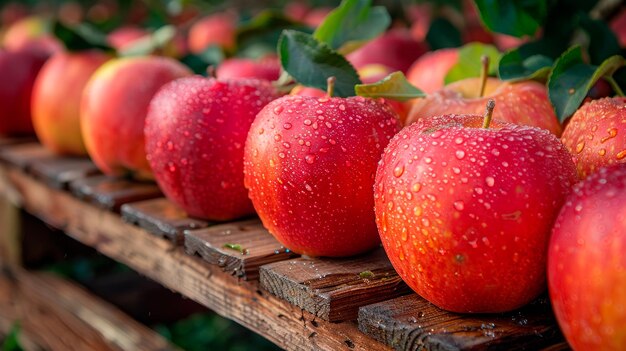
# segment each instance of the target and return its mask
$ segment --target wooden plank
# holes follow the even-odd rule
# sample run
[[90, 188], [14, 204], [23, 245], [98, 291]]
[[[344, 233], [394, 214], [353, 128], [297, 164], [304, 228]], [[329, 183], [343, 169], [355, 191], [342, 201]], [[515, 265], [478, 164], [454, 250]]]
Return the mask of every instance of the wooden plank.
[[100, 172], [96, 165], [89, 159], [85, 157], [64, 157], [54, 156], [56, 157], [34, 160], [30, 165], [29, 172], [41, 180], [49, 186], [60, 189], [68, 189], [70, 182], [90, 176], [99, 174]]
[[349, 259], [309, 259], [303, 258], [287, 261], [278, 262], [261, 267], [260, 280], [262, 287], [279, 297], [288, 301], [325, 320], [338, 321], [356, 319], [359, 307], [376, 302], [407, 294], [410, 290], [397, 274], [382, 249], [377, 249], [372, 253]]
[[70, 188], [73, 194], [79, 198], [92, 203], [102, 208], [110, 211], [119, 212], [122, 205], [127, 203], [162, 197], [162, 193], [156, 184], [151, 182], [139, 182], [102, 175], [76, 180], [70, 183]]
[[33, 161], [44, 159], [52, 159], [56, 157], [52, 152], [45, 148], [39, 143], [34, 142], [32, 143], [28, 143], [6, 146], [0, 150], [0, 161], [11, 165], [23, 170], [27, 169]]
[[31, 340], [42, 348], [52, 350], [173, 350], [176, 349], [156, 333], [121, 312], [113, 306], [95, 297], [71, 283], [56, 277], [40, 273], [32, 273], [19, 269], [5, 266], [0, 275], [0, 325], [7, 326], [19, 321], [23, 333]]
[[283, 247], [262, 225], [258, 218], [242, 221], [222, 224], [199, 230], [191, 230], [185, 231], [185, 248], [187, 253], [198, 255], [211, 264], [217, 265], [234, 276], [247, 280], [258, 280], [260, 266], [298, 256]]
[[531, 350], [552, 346], [559, 350], [563, 339], [552, 313], [547, 297], [541, 298], [521, 309], [510, 313], [473, 315], [451, 313], [441, 310], [415, 294], [363, 307], [359, 310], [358, 321], [360, 330], [397, 350], [418, 350], [425, 349], [448, 350]]
[[181, 245], [183, 241], [183, 231], [190, 229], [197, 229], [206, 228], [210, 223], [206, 221], [189, 217], [184, 211], [166, 198], [156, 198], [122, 205], [121, 210], [122, 218], [128, 222], [139, 226], [149, 232], [157, 236], [166, 238]]
[[198, 258], [185, 254], [183, 249], [168, 241], [158, 238], [142, 229], [123, 221], [120, 216], [79, 200], [65, 192], [51, 188], [15, 168], [8, 170], [10, 185], [21, 191], [21, 199], [25, 208], [51, 225], [64, 229], [72, 237], [110, 257], [128, 265], [148, 277], [178, 292], [264, 336], [281, 347], [290, 350], [388, 350], [390, 348], [359, 332], [355, 322], [329, 323], [262, 290], [253, 282], [238, 281], [218, 266], [210, 265]]
[[20, 264], [22, 260], [21, 240], [20, 231], [20, 210], [10, 201], [4, 196], [0, 196], [0, 263], [8, 263], [16, 265]]

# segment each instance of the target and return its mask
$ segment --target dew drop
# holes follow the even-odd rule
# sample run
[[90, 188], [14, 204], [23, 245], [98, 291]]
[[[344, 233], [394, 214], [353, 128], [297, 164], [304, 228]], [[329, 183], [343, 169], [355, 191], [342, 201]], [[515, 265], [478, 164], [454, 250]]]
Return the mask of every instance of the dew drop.
[[418, 192], [420, 191], [422, 186], [421, 187], [421, 183], [417, 182], [418, 183], [414, 183], [411, 188], [412, 191], [417, 193]]
[[413, 210], [414, 215], [416, 216], [420, 216], [422, 213], [422, 208], [419, 206], [415, 206]]
[[395, 167], [393, 173], [396, 178], [397, 178], [401, 177], [404, 172], [405, 167], [403, 166], [405, 165], [399, 165]]
[[274, 108], [273, 112], [277, 115], [281, 113], [284, 109], [284, 107], [282, 106], [278, 106]]
[[464, 203], [461, 201], [455, 201], [453, 204], [454, 208], [459, 211], [462, 211], [464, 208]]
[[460, 144], [462, 144], [464, 141], [465, 140], [461, 137], [457, 137], [454, 141], [457, 145]]
[[314, 191], [313, 190], [311, 186], [309, 184], [305, 183], [305, 189], [310, 192]]
[[312, 123], [313, 122], [309, 119], [305, 119], [303, 122], [305, 125], [310, 126]]
[[292, 128], [292, 124], [287, 122], [287, 124], [286, 122], [283, 126], [284, 129], [288, 130]]
[[493, 187], [495, 183], [495, 179], [493, 177], [489, 176], [485, 178], [485, 183], [486, 181], [487, 186], [492, 187]]
[[313, 164], [315, 162], [316, 158], [316, 156], [311, 154], [307, 154], [305, 157], [305, 161], [309, 164]]
[[456, 158], [460, 160], [464, 158], [465, 156], [465, 152], [462, 150], [457, 150], [455, 153]]
[[624, 159], [626, 156], [626, 150], [624, 150], [620, 151], [617, 155], [616, 153], [616, 158], [619, 160]]
[[585, 146], [585, 141], [583, 141], [579, 143], [576, 146], [576, 153], [581, 153], [583, 150]]

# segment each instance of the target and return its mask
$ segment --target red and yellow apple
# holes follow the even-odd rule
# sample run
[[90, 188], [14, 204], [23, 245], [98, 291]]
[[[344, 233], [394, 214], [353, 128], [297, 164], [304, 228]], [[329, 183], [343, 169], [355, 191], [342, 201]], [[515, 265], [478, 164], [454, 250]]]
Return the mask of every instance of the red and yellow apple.
[[263, 79], [271, 81], [275, 81], [279, 78], [281, 67], [277, 57], [273, 56], [269, 56], [258, 60], [243, 58], [230, 58], [223, 61], [216, 69], [216, 77], [219, 79], [242, 78], [252, 78]]
[[99, 51], [88, 51], [75, 53], [59, 53], [50, 58], [42, 68], [34, 84], [31, 101], [32, 118], [35, 131], [41, 143], [49, 149], [59, 154], [78, 155], [85, 155], [86, 151], [83, 140], [80, 127], [80, 103], [84, 87], [91, 76], [105, 61], [112, 57]]
[[104, 64], [95, 72], [87, 84], [81, 100], [80, 121], [83, 137], [88, 153], [100, 170], [109, 175], [132, 175], [138, 179], [152, 179], [152, 173], [146, 158], [144, 136], [144, 126], [149, 104], [152, 98], [161, 87], [170, 81], [193, 74], [186, 66], [172, 59], [152, 56], [115, 59]]
[[407, 125], [420, 120], [446, 114], [479, 114], [484, 111], [484, 107], [489, 99], [495, 100], [497, 107], [494, 111], [493, 119], [524, 125], [537, 127], [548, 130], [558, 137], [561, 133], [561, 127], [548, 98], [546, 86], [533, 81], [524, 81], [515, 83], [505, 82], [495, 78], [487, 78], [484, 97], [479, 97], [481, 78], [468, 78], [463, 80], [452, 83], [422, 99], [415, 101], [407, 119]]
[[201, 53], [210, 46], [216, 45], [227, 51], [234, 49], [236, 32], [237, 16], [228, 12], [221, 12], [205, 17], [196, 22], [190, 29], [188, 37], [188, 46], [191, 53], [197, 54]]
[[269, 103], [257, 116], [249, 132], [244, 157], [245, 185], [256, 210], [264, 225], [283, 245], [297, 253], [313, 256], [350, 256], [370, 250], [378, 246], [380, 242], [376, 228], [373, 210], [373, 177], [383, 149], [390, 139], [399, 129], [398, 117], [388, 105], [381, 102], [360, 97], [341, 98], [294, 96], [286, 96]]
[[375, 185], [375, 207], [377, 223], [384, 248], [398, 274], [417, 293], [435, 305], [446, 310], [463, 313], [504, 312], [523, 306], [544, 291], [547, 247], [551, 229], [559, 210], [577, 177], [571, 157], [556, 136], [543, 129], [518, 126], [510, 123], [493, 121], [483, 128], [483, 115], [446, 115], [431, 118], [406, 127], [389, 143], [378, 168]]
[[569, 121], [563, 132], [561, 140], [572, 154], [581, 180], [601, 167], [613, 164], [626, 162], [626, 98], [621, 97], [605, 98], [589, 101], [576, 111]]
[[449, 48], [428, 52], [416, 60], [411, 66], [407, 73], [407, 78], [410, 83], [427, 93], [432, 93], [443, 88], [445, 84], [444, 80], [450, 69], [458, 62], [459, 54], [457, 48]]
[[626, 254], [626, 164], [617, 164], [599, 170], [577, 186], [566, 202], [560, 213], [553, 230], [549, 246], [547, 271], [551, 303], [562, 331], [573, 350], [599, 350], [614, 351], [623, 350], [626, 345]]

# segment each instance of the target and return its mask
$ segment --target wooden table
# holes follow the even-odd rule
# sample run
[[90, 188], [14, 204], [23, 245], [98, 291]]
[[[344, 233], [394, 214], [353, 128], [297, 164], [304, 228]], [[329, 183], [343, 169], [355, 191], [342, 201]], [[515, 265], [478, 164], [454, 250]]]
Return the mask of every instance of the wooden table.
[[[154, 185], [101, 176], [89, 160], [63, 158], [52, 155], [35, 143], [0, 146], [0, 195], [16, 206], [24, 209], [83, 243], [228, 318], [232, 319], [267, 338], [283, 348], [293, 350], [409, 350], [432, 349], [452, 350], [463, 349], [567, 349], [545, 297], [520, 310], [505, 314], [481, 315], [460, 315], [442, 311], [410, 291], [397, 275], [381, 249], [362, 256], [346, 259], [313, 259], [299, 257], [280, 245], [262, 226], [256, 217], [225, 223], [212, 223], [187, 217], [185, 213], [163, 197]], [[16, 235], [10, 235], [8, 226], [0, 239], [0, 259], [14, 263], [19, 251]]]

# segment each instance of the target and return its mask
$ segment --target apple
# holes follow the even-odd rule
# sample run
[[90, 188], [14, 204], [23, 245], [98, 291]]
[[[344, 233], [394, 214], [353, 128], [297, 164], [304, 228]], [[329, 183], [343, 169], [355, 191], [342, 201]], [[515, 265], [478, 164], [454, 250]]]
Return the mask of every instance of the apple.
[[229, 220], [255, 213], [243, 180], [243, 163], [244, 145], [251, 125], [258, 112], [268, 103], [279, 96], [269, 81], [252, 79], [238, 79], [220, 80], [195, 76], [176, 80], [167, 84], [156, 94], [151, 103], [145, 125], [146, 153], [157, 182], [167, 197], [192, 216], [219, 221]]
[[217, 45], [227, 51], [234, 49], [235, 45], [235, 41], [237, 20], [237, 16], [228, 12], [221, 12], [205, 17], [196, 22], [190, 29], [188, 39], [188, 46], [191, 53], [199, 54], [212, 45]]
[[254, 78], [263, 79], [271, 81], [275, 81], [279, 78], [281, 67], [277, 57], [273, 56], [269, 56], [258, 60], [243, 58], [230, 58], [225, 60], [217, 67], [216, 76], [219, 79], [242, 78]]
[[432, 3], [425, 2], [423, 3], [415, 4], [411, 4], [407, 6], [405, 13], [411, 23], [410, 31], [413, 38], [418, 41], [424, 41], [431, 25], [434, 10]]
[[413, 63], [407, 73], [407, 77], [408, 81], [419, 88], [426, 93], [432, 93], [443, 88], [445, 77], [449, 71], [458, 61], [459, 55], [458, 48], [449, 48], [445, 49], [441, 49], [424, 54]]
[[114, 30], [107, 35], [108, 44], [117, 50], [120, 51], [130, 47], [139, 40], [151, 34], [146, 30], [140, 27], [127, 25], [127, 26], [120, 27]]
[[624, 252], [626, 248], [626, 165], [618, 164], [599, 170], [574, 188], [559, 215], [553, 230], [548, 253], [548, 283], [551, 302], [559, 325], [571, 347], [575, 350], [623, 350], [626, 345], [626, 256]]
[[422, 99], [415, 101], [407, 119], [407, 124], [434, 116], [448, 114], [480, 114], [488, 100], [493, 99], [498, 107], [494, 112], [494, 119], [546, 129], [558, 136], [561, 134], [561, 126], [549, 101], [546, 86], [533, 81], [525, 81], [514, 83], [500, 81], [496, 78], [487, 78], [484, 96], [479, 97], [481, 78], [468, 78], [450, 84]]
[[576, 179], [575, 168], [569, 154], [557, 138], [546, 130], [487, 120], [485, 129], [483, 117], [478, 115], [443, 115], [419, 122], [404, 128], [389, 144], [378, 167], [375, 184], [375, 209], [377, 223], [384, 248], [398, 274], [418, 294], [442, 309], [463, 313], [485, 313], [509, 311], [524, 305], [539, 295], [545, 288], [545, 268], [549, 235], [559, 210]]
[[59, 154], [76, 155], [87, 155], [80, 128], [80, 104], [83, 90], [91, 75], [106, 61], [112, 57], [96, 50], [74, 53], [61, 52], [55, 55], [46, 62], [35, 80], [31, 100], [32, 119], [36, 134], [43, 145], [49, 149]]
[[584, 179], [599, 168], [610, 164], [626, 162], [626, 98], [621, 97], [593, 100], [585, 104], [574, 113], [564, 130], [561, 140], [572, 154], [577, 167], [580, 178]]
[[350, 256], [370, 250], [378, 246], [380, 242], [375, 223], [373, 209], [373, 181], [377, 163], [386, 144], [399, 129], [396, 113], [385, 102], [359, 97], [337, 98], [330, 95], [323, 98], [303, 96], [286, 96], [270, 102], [257, 116], [251, 127], [245, 146], [244, 161], [245, 185], [254, 206], [265, 227], [285, 246], [297, 253], [312, 256]]
[[111, 175], [132, 175], [139, 179], [152, 179], [152, 173], [145, 154], [144, 137], [144, 126], [150, 100], [163, 85], [175, 79], [193, 74], [186, 66], [170, 58], [151, 56], [115, 59], [109, 61], [103, 65], [93, 74], [83, 92], [80, 109], [80, 121], [82, 134], [88, 153], [98, 167], [103, 173]]
[[610, 25], [611, 30], [615, 33], [619, 43], [622, 48], [626, 47], [626, 8], [622, 7], [619, 13], [611, 20]]
[[35, 16], [31, 16], [22, 19], [16, 22], [9, 27], [4, 34], [3, 39], [3, 48], [14, 51], [19, 50], [27, 50], [36, 52], [42, 55], [51, 55], [62, 50], [63, 46], [55, 37], [50, 34], [50, 21], [44, 18]]
[[0, 13], [0, 21], [3, 27], [9, 26], [23, 18], [27, 16], [29, 12], [28, 7], [24, 4], [18, 1], [11, 1], [2, 6]]
[[0, 49], [0, 88], [0, 130], [0, 135], [9, 135], [30, 134], [34, 133], [31, 118], [31, 95], [36, 76], [48, 57], [38, 52], [34, 52], [27, 50], [8, 51]]
[[311, 9], [307, 2], [301, 1], [290, 1], [285, 4], [283, 11], [286, 17], [290, 18], [291, 20], [299, 22], [303, 22], [307, 14]]
[[395, 71], [398, 70], [406, 73], [409, 68], [414, 61], [427, 51], [427, 46], [422, 42], [417, 41], [413, 39], [409, 31], [403, 27], [390, 30], [351, 53], [346, 57], [355, 67], [358, 70], [364, 66], [370, 64], [381, 64], [390, 68]]
[[318, 27], [324, 20], [330, 12], [335, 9], [331, 7], [319, 7], [310, 10], [306, 14], [303, 19], [303, 23], [313, 28]]

